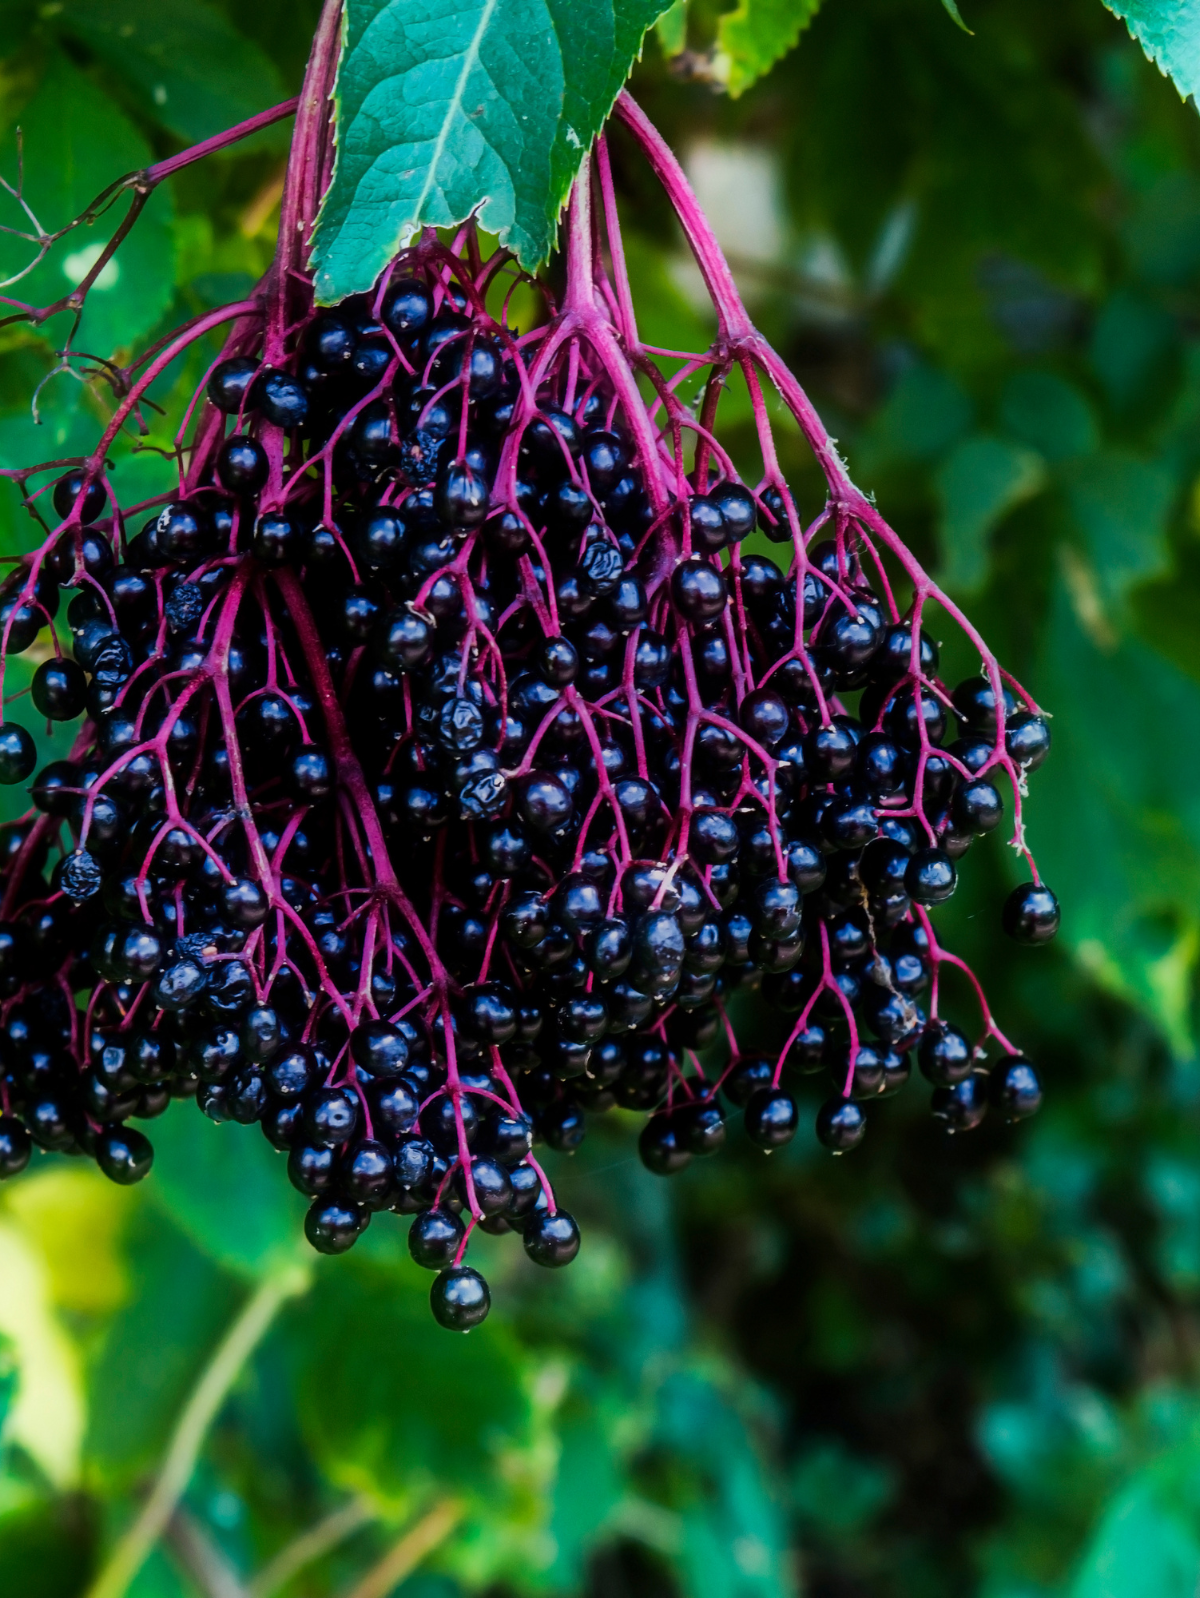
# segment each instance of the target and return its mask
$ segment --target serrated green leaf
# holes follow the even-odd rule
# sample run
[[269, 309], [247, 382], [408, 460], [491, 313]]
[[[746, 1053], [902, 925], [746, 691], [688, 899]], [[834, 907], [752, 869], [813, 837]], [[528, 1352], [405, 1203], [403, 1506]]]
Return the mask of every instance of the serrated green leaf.
[[1184, 98], [1194, 95], [1200, 87], [1200, 7], [1195, 0], [1103, 0], [1107, 8], [1124, 21], [1130, 33], [1146, 54], [1174, 83]]
[[735, 9], [722, 15], [719, 21], [713, 75], [734, 98], [741, 94], [766, 73], [798, 42], [801, 32], [810, 25], [822, 0], [740, 0]]
[[[42, 227], [53, 232], [71, 222], [115, 178], [150, 163], [151, 149], [109, 99], [59, 51], [52, 50], [40, 86], [19, 117], [24, 136], [24, 193]], [[131, 345], [155, 325], [171, 300], [175, 249], [170, 224], [173, 201], [165, 185], [154, 193], [125, 246], [99, 277], [87, 302], [74, 348], [104, 357]], [[68, 294], [92, 266], [122, 213], [120, 205], [97, 224], [68, 233], [33, 272], [2, 292], [27, 304], [47, 305]], [[6, 234], [0, 234], [0, 275], [8, 277], [36, 258], [36, 247]], [[54, 348], [63, 346], [72, 322], [68, 311], [44, 324], [38, 333]], [[0, 222], [26, 230], [30, 224], [9, 195], [0, 197]], [[0, 167], [11, 182], [17, 165], [11, 122], [0, 157]]]
[[978, 434], [962, 442], [939, 468], [936, 481], [942, 503], [940, 537], [942, 560], [939, 574], [951, 591], [967, 593], [978, 589], [987, 575], [989, 534], [1012, 508], [1041, 491], [1047, 480], [1044, 458], [1035, 451], [997, 436]]
[[328, 304], [370, 287], [390, 258], [423, 225], [450, 226], [474, 214], [529, 266], [546, 259], [554, 243], [558, 217], [577, 171], [665, 0], [411, 0], [348, 0], [336, 98], [337, 162], [316, 228], [312, 256], [319, 300]]
[[[107, 0], [67, 0], [53, 12], [53, 24], [79, 39], [139, 90], [145, 114], [189, 141], [201, 141], [281, 101], [286, 96], [276, 68], [259, 47], [242, 37], [222, 14], [196, 0], [125, 0], [116, 8]], [[275, 135], [277, 142], [287, 136], [281, 129]]]

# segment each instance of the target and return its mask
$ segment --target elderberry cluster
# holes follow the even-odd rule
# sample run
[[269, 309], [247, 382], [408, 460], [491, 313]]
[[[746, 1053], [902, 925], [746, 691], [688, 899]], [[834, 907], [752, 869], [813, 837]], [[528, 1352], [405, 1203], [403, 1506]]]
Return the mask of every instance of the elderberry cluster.
[[[487, 1315], [488, 1286], [463, 1260], [470, 1229], [518, 1233], [535, 1263], [566, 1265], [580, 1242], [532, 1150], [577, 1148], [588, 1116], [618, 1106], [647, 1114], [639, 1151], [663, 1175], [721, 1146], [730, 1105], [763, 1150], [788, 1142], [799, 1118], [783, 1069], [832, 1075], [816, 1133], [836, 1153], [862, 1139], [866, 1102], [904, 1086], [912, 1048], [950, 1130], [976, 1126], [989, 1102], [1013, 1119], [1038, 1107], [1034, 1069], [1010, 1048], [994, 1061], [935, 1012], [941, 950], [926, 912], [952, 894], [962, 854], [1003, 819], [1002, 775], [1016, 801], [1050, 747], [1046, 721], [991, 668], [947, 691], [918, 598], [900, 615], [867, 526], [833, 500], [807, 531], [779, 470], [743, 482], [707, 424], [689, 462], [681, 445], [681, 402], [667, 386], [648, 407], [597, 302], [521, 336], [486, 308], [508, 261], [481, 263], [470, 229], [456, 252], [428, 239], [403, 255], [374, 295], [277, 326], [270, 288], [209, 373], [179, 492], [130, 530], [96, 457], [56, 481], [57, 526], [0, 592], [3, 653], [27, 650], [66, 597], [64, 641], [33, 673], [32, 706], [50, 720], [85, 719], [71, 757], [35, 771], [33, 740], [11, 719], [0, 730], [0, 781], [31, 784], [32, 813], [0, 834], [1, 1176], [23, 1169], [32, 1147], [91, 1155], [114, 1181], [140, 1180], [153, 1156], [139, 1122], [190, 1096], [213, 1121], [258, 1122], [310, 1204], [304, 1229], [317, 1250], [343, 1252], [383, 1210], [411, 1216], [410, 1252], [434, 1272], [434, 1315], [465, 1330]], [[727, 1008], [731, 993], [758, 988], [795, 1023], [777, 1059], [739, 1049]], [[1003, 925], [1028, 944], [1054, 936], [1058, 904], [1036, 879], [1010, 896]], [[730, 1059], [715, 1075], [697, 1057], [724, 1039]], [[761, 533], [780, 548], [780, 563], [742, 547]]]

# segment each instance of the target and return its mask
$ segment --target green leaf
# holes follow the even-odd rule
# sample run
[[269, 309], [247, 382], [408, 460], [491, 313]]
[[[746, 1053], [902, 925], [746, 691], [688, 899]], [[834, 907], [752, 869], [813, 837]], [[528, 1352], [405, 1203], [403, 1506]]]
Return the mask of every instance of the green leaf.
[[221, 1337], [244, 1292], [151, 1205], [141, 1205], [130, 1228], [130, 1266], [134, 1290], [109, 1327], [89, 1372], [90, 1403], [85, 1446], [86, 1467], [110, 1485], [126, 1486], [153, 1468], [160, 1458], [172, 1426], [204, 1362]]
[[1159, 1024], [1178, 1055], [1191, 1053], [1190, 986], [1200, 945], [1200, 688], [1155, 650], [1133, 638], [1110, 650], [1098, 649], [1085, 633], [1061, 587], [1048, 616], [1045, 651], [1032, 681], [1040, 700], [1053, 714], [1053, 750], [1044, 772], [1035, 777], [1028, 817], [1031, 843], [1042, 873], [1064, 905], [1062, 939], [1101, 983], [1140, 1006]]
[[926, 365], [914, 365], [904, 371], [862, 435], [856, 454], [855, 466], [860, 477], [869, 477], [882, 467], [897, 462], [934, 460], [956, 443], [971, 425], [972, 403], [959, 384], [947, 373]]
[[1093, 410], [1086, 397], [1077, 387], [1053, 373], [1042, 371], [1022, 371], [1015, 374], [1006, 385], [1001, 398], [1000, 416], [1008, 432], [1037, 451], [1051, 464], [1092, 453], [1099, 447], [1099, 430]]
[[139, 90], [146, 114], [187, 140], [199, 142], [281, 101], [286, 95], [276, 69], [259, 47], [242, 37], [222, 14], [195, 0], [125, 0], [116, 8], [107, 0], [68, 0], [53, 12], [54, 25], [78, 38]]
[[1146, 54], [1175, 85], [1184, 98], [1194, 95], [1200, 87], [1200, 6], [1193, 0], [1103, 0], [1108, 9], [1124, 21], [1130, 33]]
[[[42, 227], [53, 232], [73, 220], [114, 178], [148, 164], [153, 156], [146, 143], [106, 96], [57, 50], [52, 50], [40, 87], [19, 118], [24, 135], [25, 196]], [[133, 344], [156, 324], [171, 300], [174, 262], [170, 193], [166, 186], [157, 189], [117, 258], [106, 267], [89, 296], [75, 348], [104, 357]], [[93, 264], [122, 211], [120, 205], [96, 225], [69, 233], [33, 272], [2, 292], [26, 303], [46, 306], [71, 291]], [[36, 247], [6, 234], [0, 234], [0, 275], [18, 272], [36, 258]], [[39, 332], [55, 349], [63, 346], [72, 321], [68, 311], [46, 323]], [[10, 196], [0, 196], [0, 219], [5, 225], [28, 230], [29, 223]], [[15, 174], [15, 151], [10, 128], [2, 164], [10, 180]]]
[[1017, 505], [1041, 491], [1047, 481], [1045, 464], [1038, 452], [992, 435], [977, 434], [959, 444], [938, 471], [936, 481], [942, 503], [940, 538], [942, 554], [941, 576], [951, 590], [965, 593], [979, 589], [986, 577], [988, 564], [988, 538], [994, 527]]
[[1125, 289], [1112, 296], [1100, 311], [1093, 330], [1090, 353], [1092, 364], [1112, 403], [1123, 410], [1156, 396], [1161, 375], [1171, 355], [1177, 336], [1176, 323], [1166, 312]]
[[153, 1176], [156, 1193], [170, 1215], [204, 1252], [232, 1271], [257, 1278], [266, 1267], [282, 1263], [306, 1248], [302, 1234], [303, 1202], [288, 1183], [282, 1158], [272, 1150], [256, 1127], [244, 1128], [231, 1124], [215, 1127], [189, 1102], [178, 1103], [154, 1129], [156, 1160]]
[[[431, 1319], [428, 1295], [432, 1277], [407, 1263], [400, 1271], [357, 1260], [339, 1260], [318, 1271], [314, 1293], [289, 1323], [296, 1327], [301, 1422], [317, 1458], [336, 1481], [400, 1503], [435, 1482], [455, 1492], [486, 1491], [501, 1451], [527, 1429], [530, 1413], [520, 1352], [509, 1331], [494, 1318], [466, 1337], [453, 1339]], [[382, 1214], [373, 1225], [396, 1227], [395, 1219]]]
[[680, 1578], [688, 1598], [782, 1598], [795, 1589], [788, 1573], [788, 1536], [782, 1508], [773, 1488], [772, 1473], [757, 1450], [748, 1417], [720, 1387], [699, 1369], [687, 1369], [670, 1374], [659, 1392], [657, 1440], [675, 1452], [679, 1474], [691, 1478], [682, 1515], [683, 1526], [677, 1555]]
[[1145, 1193], [1158, 1221], [1153, 1246], [1156, 1267], [1176, 1294], [1193, 1296], [1200, 1287], [1200, 1171], [1194, 1161], [1163, 1149], [1148, 1160], [1144, 1176]]
[[4, 1427], [16, 1392], [19, 1371], [14, 1349], [11, 1339], [0, 1333], [0, 1448], [3, 1444]]
[[370, 288], [391, 257], [424, 225], [451, 226], [473, 214], [530, 266], [545, 260], [553, 246], [559, 214], [577, 172], [665, 0], [384, 0], [348, 0], [336, 98], [338, 161], [316, 228], [312, 256], [319, 300], [327, 304]]
[[1070, 1598], [1193, 1598], [1200, 1580], [1200, 1516], [1195, 1483], [1200, 1459], [1194, 1442], [1143, 1468], [1107, 1507], [1090, 1540], [1070, 1591]]
[[963, 19], [955, 0], [942, 0], [943, 7], [953, 20], [963, 31], [973, 35], [973, 31], [967, 25]]
[[1110, 451], [1075, 464], [1066, 475], [1068, 499], [1075, 521], [1087, 542], [1105, 609], [1111, 619], [1119, 618], [1128, 589], [1168, 569], [1170, 557], [1167, 542], [1167, 525], [1176, 490], [1174, 475], [1159, 462], [1145, 460], [1127, 452]]
[[679, 55], [686, 47], [687, 31], [688, 0], [673, 0], [672, 4], [662, 14], [655, 25], [657, 35], [664, 54], [669, 58]]
[[735, 9], [722, 15], [719, 21], [713, 71], [715, 79], [724, 84], [731, 96], [737, 97], [771, 69], [798, 41], [801, 33], [812, 22], [822, 0], [740, 0]]

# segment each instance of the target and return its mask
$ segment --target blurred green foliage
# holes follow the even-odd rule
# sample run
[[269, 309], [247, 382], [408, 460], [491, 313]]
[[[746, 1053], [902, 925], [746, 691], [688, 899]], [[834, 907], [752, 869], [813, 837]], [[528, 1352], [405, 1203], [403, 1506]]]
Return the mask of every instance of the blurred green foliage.
[[[696, 68], [775, 7], [698, 1], [667, 16], [633, 86], [701, 183], [715, 149], [773, 221], [761, 249], [741, 213], [712, 206], [756, 315], [811, 389], [857, 476], [1054, 717], [1054, 751], [1030, 795], [1030, 839], [1065, 908], [1060, 946], [1031, 954], [1000, 945], [996, 909], [1012, 869], [1001, 843], [977, 845], [945, 928], [981, 972], [1006, 1029], [1040, 1062], [1049, 1096], [1038, 1122], [950, 1141], [929, 1122], [918, 1086], [879, 1117], [853, 1159], [831, 1163], [806, 1135], [769, 1161], [744, 1144], [665, 1185], [640, 1170], [628, 1125], [615, 1117], [554, 1172], [586, 1242], [569, 1273], [541, 1274], [502, 1240], [479, 1240], [497, 1308], [467, 1341], [434, 1328], [399, 1225], [384, 1218], [346, 1260], [313, 1260], [309, 1291], [286, 1304], [233, 1387], [164, 1541], [130, 1588], [136, 1598], [344, 1597], [415, 1528], [434, 1543], [398, 1590], [407, 1598], [539, 1593], [598, 1598], [1185, 1598], [1200, 1579], [1200, 1069], [1195, 1045], [1200, 871], [1200, 121], [1096, 0], [975, 0], [962, 32], [933, 0], [826, 0], [787, 57], [739, 98], [715, 95]], [[179, 1106], [158, 1127], [152, 1180], [129, 1193], [64, 1160], [44, 1159], [0, 1201], [0, 1589], [30, 1598], [77, 1598], [140, 1503], [199, 1374], [259, 1283], [295, 1266], [302, 1203], [257, 1131], [211, 1126]], [[111, 178], [295, 91], [316, 11], [311, 1], [11, 4], [0, 5], [0, 174], [16, 182], [15, 126], [24, 129], [25, 196], [40, 225], [59, 228]], [[285, 131], [275, 129], [164, 186], [90, 302], [74, 348], [109, 358], [248, 288], [270, 260]], [[114, 404], [94, 361], [54, 374], [70, 320], [0, 329], [0, 460], [21, 465], [85, 449]], [[643, 336], [663, 348], [697, 347], [709, 325], [647, 175], [619, 133], [612, 139]], [[144, 499], [171, 481], [164, 455], [204, 352], [157, 384], [146, 436], [114, 451], [123, 499]], [[117, 215], [65, 239], [10, 296], [53, 299], [84, 272]], [[13, 489], [0, 493], [0, 541], [13, 553], [39, 536]], [[820, 486], [792, 431], [780, 440], [804, 505], [816, 510]], [[730, 445], [751, 462], [746, 410], [732, 395]], [[34, 252], [0, 234], [0, 269], [16, 272]], [[766, 1043], [777, 1023], [749, 1008], [740, 1024]], [[29, 231], [10, 196], [0, 222]]]

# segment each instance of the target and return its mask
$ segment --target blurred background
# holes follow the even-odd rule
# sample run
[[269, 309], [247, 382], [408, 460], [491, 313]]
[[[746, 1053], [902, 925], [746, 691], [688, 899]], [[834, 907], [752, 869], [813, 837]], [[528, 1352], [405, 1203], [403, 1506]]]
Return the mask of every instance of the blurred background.
[[[458, 1598], [464, 1594], [661, 1598], [1186, 1598], [1200, 1581], [1200, 1075], [1195, 1032], [1200, 885], [1200, 121], [1096, 0], [963, 0], [969, 37], [935, 0], [827, 0], [786, 59], [735, 99], [716, 4], [698, 0], [651, 35], [633, 89], [681, 155], [732, 257], [753, 313], [808, 386], [856, 476], [1053, 717], [1054, 752], [1033, 786], [1029, 838], [1065, 912], [1058, 945], [1029, 952], [1002, 941], [997, 911], [1012, 872], [1001, 839], [983, 842], [939, 924], [982, 974], [1003, 1025], [1039, 1065], [1048, 1099], [1035, 1123], [948, 1138], [914, 1084], [847, 1160], [829, 1160], [808, 1132], [768, 1159], [736, 1135], [725, 1154], [665, 1183], [643, 1172], [619, 1111], [551, 1169], [586, 1238], [572, 1270], [549, 1277], [500, 1239], [479, 1239], [496, 1308], [469, 1340], [437, 1329], [399, 1220], [384, 1216], [346, 1259], [306, 1258], [307, 1288], [285, 1300], [234, 1384], [167, 1534], [128, 1590], [138, 1598]], [[257, 1129], [208, 1125], [186, 1104], [157, 1124], [155, 1173], [135, 1191], [47, 1155], [0, 1197], [0, 1590], [25, 1598], [77, 1598], [140, 1503], [206, 1365], [254, 1292], [294, 1271], [303, 1203]], [[60, 227], [112, 179], [296, 92], [316, 11], [312, 0], [76, 0], [38, 5], [0, 3], [0, 174], [15, 184], [22, 127], [26, 201], [41, 227]], [[247, 290], [271, 257], [287, 124], [164, 185], [90, 299], [77, 345], [95, 357], [142, 347], [178, 321]], [[21, 465], [87, 450], [113, 403], [103, 380], [56, 368], [67, 323], [0, 329], [0, 464]], [[702, 349], [711, 331], [694, 277], [647, 174], [617, 132], [612, 138], [643, 337], [660, 346]], [[163, 447], [207, 356], [163, 382], [146, 447], [118, 461], [121, 497], [140, 500], [164, 483]], [[84, 277], [100, 247], [75, 232], [14, 293], [44, 304]], [[33, 527], [8, 488], [0, 490], [0, 541], [6, 554], [32, 546]], [[796, 439], [783, 438], [790, 473], [814, 513], [819, 489]], [[0, 271], [17, 271], [35, 252], [0, 234]], [[12, 197], [0, 196], [0, 223], [30, 231]], [[741, 1023], [765, 1042], [775, 1022], [750, 1010]]]

